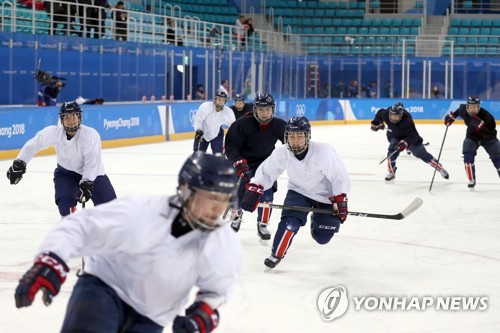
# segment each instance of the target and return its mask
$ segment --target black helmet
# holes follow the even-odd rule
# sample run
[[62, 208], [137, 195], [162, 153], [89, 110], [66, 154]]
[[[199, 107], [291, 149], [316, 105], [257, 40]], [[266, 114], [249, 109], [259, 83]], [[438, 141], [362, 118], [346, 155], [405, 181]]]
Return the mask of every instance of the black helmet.
[[[254, 116], [258, 122], [262, 124], [266, 124], [269, 123], [274, 115], [275, 109], [275, 101], [272, 95], [268, 93], [258, 93], [256, 96], [253, 107], [253, 110]], [[262, 107], [272, 107], [272, 117], [268, 119], [264, 120], [260, 119], [258, 116], [257, 112], [257, 108], [261, 108]]]
[[245, 96], [242, 94], [236, 94], [235, 99], [234, 97], [235, 102], [238, 101], [243, 101], [244, 103], [245, 99]]
[[[293, 117], [289, 119], [285, 128], [285, 143], [288, 149], [297, 155], [305, 151], [311, 138], [311, 126], [308, 119], [302, 116], [303, 117]], [[305, 143], [301, 146], [294, 146], [290, 145], [289, 140], [289, 133], [303, 133], [305, 138]]]
[[469, 96], [467, 101], [466, 108], [469, 114], [472, 115], [476, 115], [479, 113], [480, 109], [480, 99], [476, 96]]
[[[79, 105], [76, 101], [72, 101], [70, 102], [64, 102], [61, 106], [59, 113], [61, 123], [63, 126], [66, 132], [76, 132], [80, 127], [82, 119], [82, 110]], [[71, 114], [75, 114], [78, 116], [79, 120], [78, 124], [74, 126], [70, 127], [64, 125], [64, 121], [63, 120], [65, 116]]]
[[237, 199], [237, 178], [235, 170], [230, 162], [221, 154], [212, 155], [201, 152], [196, 152], [186, 160], [180, 171], [178, 178], [178, 194], [182, 204], [183, 215], [192, 228], [197, 228], [204, 231], [213, 230], [220, 225], [215, 225], [207, 224], [203, 218], [195, 218], [187, 205], [189, 198], [198, 190], [202, 190], [207, 191], [215, 195], [229, 195], [230, 204], [235, 204]]
[[389, 108], [389, 120], [393, 123], [397, 123], [401, 121], [403, 114], [404, 108], [403, 104], [399, 102]]

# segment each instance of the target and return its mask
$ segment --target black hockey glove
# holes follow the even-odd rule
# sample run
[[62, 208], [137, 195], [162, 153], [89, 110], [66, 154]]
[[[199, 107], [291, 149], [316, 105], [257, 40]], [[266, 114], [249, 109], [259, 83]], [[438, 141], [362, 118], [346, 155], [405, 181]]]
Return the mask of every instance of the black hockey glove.
[[173, 333], [210, 333], [218, 326], [219, 318], [219, 314], [217, 310], [211, 308], [206, 302], [196, 302], [187, 309], [186, 310], [186, 316], [176, 316], [173, 323]]
[[444, 122], [446, 126], [449, 126], [453, 124], [453, 123], [456, 119], [456, 118], [453, 113], [453, 112], [450, 111], [445, 117], [445, 122]]
[[90, 200], [92, 196], [93, 186], [93, 181], [89, 181], [88, 180], [84, 181], [80, 181], [79, 188], [80, 192], [77, 198], [78, 202], [82, 203], [86, 202]]
[[260, 197], [262, 196], [264, 192], [263, 187], [262, 185], [258, 185], [253, 183], [249, 183], [245, 186], [246, 190], [242, 200], [241, 206], [243, 210], [251, 212], [255, 211], [259, 202]]
[[399, 153], [400, 152], [404, 150], [408, 147], [408, 143], [406, 141], [402, 140], [395, 146], [395, 151], [396, 149]]
[[10, 184], [13, 185], [17, 184], [22, 178], [24, 173], [26, 172], [26, 163], [21, 160], [17, 159], [13, 161], [13, 165], [8, 169], [7, 174], [7, 178], [10, 180]]
[[204, 131], [202, 130], [197, 130], [195, 134], [195, 141], [199, 141], [200, 143], [203, 139]]
[[483, 128], [484, 124], [485, 124], [483, 120], [476, 116], [471, 116], [471, 120], [470, 122], [472, 126], [473, 126], [479, 131]]
[[348, 199], [345, 193], [341, 193], [341, 194], [334, 196], [333, 196], [328, 199], [332, 202], [333, 208], [334, 212], [335, 211], [339, 218], [341, 224], [344, 223], [348, 215]]
[[58, 294], [61, 286], [65, 281], [70, 268], [55, 254], [51, 252], [47, 253], [44, 253], [39, 256], [30, 270], [28, 270], [20, 280], [15, 292], [15, 300], [17, 308], [26, 307], [31, 305], [37, 292], [41, 289], [43, 293], [43, 301], [46, 306], [50, 305], [52, 301], [52, 298]]
[[250, 175], [250, 170], [248, 165], [246, 159], [242, 159], [233, 163], [233, 166], [237, 172], [238, 176], [243, 180], [248, 180]]
[[376, 131], [380, 130], [384, 130], [385, 128], [385, 124], [383, 122], [378, 124], [372, 122], [371, 126], [371, 130], [376, 132]]

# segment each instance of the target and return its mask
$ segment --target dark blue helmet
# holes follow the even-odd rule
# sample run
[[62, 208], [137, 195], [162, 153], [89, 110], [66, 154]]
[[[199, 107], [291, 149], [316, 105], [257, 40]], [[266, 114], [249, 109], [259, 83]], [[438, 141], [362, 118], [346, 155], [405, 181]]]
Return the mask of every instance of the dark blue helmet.
[[[258, 93], [256, 96], [253, 107], [253, 110], [254, 116], [258, 122], [262, 124], [266, 124], [270, 122], [272, 119], [274, 115], [275, 109], [275, 101], [272, 95], [268, 93]], [[259, 118], [257, 111], [257, 108], [266, 108], [271, 106], [272, 110], [272, 114], [270, 118], [268, 119], [263, 119]]]
[[189, 204], [189, 200], [199, 189], [208, 192], [215, 197], [220, 197], [220, 201], [229, 200], [229, 203], [234, 204], [237, 197], [237, 178], [235, 170], [230, 162], [221, 154], [212, 155], [201, 152], [195, 152], [192, 156], [187, 159], [181, 169], [178, 178], [178, 194], [183, 207], [183, 215], [186, 220], [193, 228], [197, 228], [205, 231], [214, 229], [220, 225], [206, 222], [211, 216], [193, 216], [193, 207]]
[[234, 97], [235, 102], [238, 101], [243, 101], [244, 103], [245, 99], [245, 96], [242, 94], [236, 94], [235, 99]]
[[[311, 126], [308, 119], [302, 116], [303, 117], [293, 117], [289, 119], [285, 128], [285, 143], [290, 151], [297, 155], [305, 151], [311, 138]], [[292, 140], [290, 140], [290, 133], [298, 133], [294, 135]], [[304, 140], [299, 139], [303, 136]]]
[[[220, 89], [218, 89], [215, 96], [214, 97], [214, 102], [217, 113], [223, 110], [224, 106], [228, 99], [228, 96], [226, 92]], [[220, 98], [224, 100], [223, 101], [222, 103], [218, 103], [218, 99]]]
[[469, 96], [468, 99], [467, 104], [470, 105], [475, 105], [475, 104], [479, 105], [480, 103], [480, 99], [476, 96]]
[[[79, 105], [76, 101], [72, 101], [70, 102], [64, 102], [61, 106], [59, 113], [61, 123], [63, 126], [66, 132], [75, 132], [80, 128], [82, 117], [82, 110]], [[71, 115], [69, 114], [75, 114], [78, 118], [79, 122], [75, 125], [69, 126], [65, 125], [64, 119], [67, 115]]]
[[466, 108], [469, 114], [470, 114], [474, 116], [478, 114], [480, 110], [480, 99], [476, 96], [469, 96], [467, 101]]
[[389, 120], [393, 123], [398, 123], [402, 119], [404, 108], [403, 104], [399, 102], [389, 108]]

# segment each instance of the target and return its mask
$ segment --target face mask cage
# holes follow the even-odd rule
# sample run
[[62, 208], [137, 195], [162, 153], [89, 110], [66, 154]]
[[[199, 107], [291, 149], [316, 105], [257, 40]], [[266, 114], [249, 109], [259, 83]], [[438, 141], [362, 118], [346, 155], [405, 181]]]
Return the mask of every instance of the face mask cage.
[[[177, 191], [181, 203], [183, 216], [192, 229], [197, 229], [205, 232], [214, 230], [223, 225], [227, 224], [231, 220], [229, 219], [225, 220], [221, 219], [222, 213], [217, 218], [216, 224], [212, 222], [214, 217], [208, 213], [202, 216], [195, 216], [192, 209], [198, 204], [196, 193], [198, 189], [192, 188], [185, 184], [179, 187]], [[237, 209], [237, 195], [229, 193], [212, 192], [204, 191], [212, 197], [212, 200], [225, 201], [229, 202], [226, 210], [231, 209]]]
[[469, 102], [466, 106], [467, 112], [472, 116], [476, 116], [479, 112], [480, 108], [480, 104], [469, 104]]
[[[285, 143], [288, 149], [296, 155], [300, 154], [306, 150], [311, 137], [311, 133], [307, 131], [285, 131]], [[290, 136], [292, 136], [297, 139], [301, 139], [304, 140], [304, 144], [300, 146], [296, 145], [290, 143]], [[291, 140], [294, 141], [296, 140]]]
[[[275, 108], [270, 106], [260, 106], [256, 105], [255, 107], [254, 105], [254, 116], [256, 119], [260, 124], [266, 124], [270, 123], [274, 116]], [[271, 113], [271, 117], [268, 119], [261, 119], [258, 114], [258, 110], [261, 109], [265, 109], [269, 107], [273, 108], [272, 109]]]
[[[71, 113], [61, 113], [60, 116], [60, 120], [63, 127], [66, 132], [76, 132], [80, 127], [82, 120], [82, 113], [80, 112], [73, 112]], [[76, 116], [78, 119], [78, 124], [73, 126], [69, 126], [65, 125], [64, 120], [64, 119], [69, 116]]]

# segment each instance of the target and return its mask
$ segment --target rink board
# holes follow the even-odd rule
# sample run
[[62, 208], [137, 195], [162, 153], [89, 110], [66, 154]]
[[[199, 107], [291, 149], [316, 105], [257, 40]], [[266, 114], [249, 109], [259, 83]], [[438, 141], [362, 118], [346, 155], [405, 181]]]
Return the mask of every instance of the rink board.
[[[195, 115], [201, 102], [174, 102], [168, 103], [119, 104], [101, 105], [83, 105], [83, 124], [95, 128], [101, 136], [104, 148], [156, 142], [167, 140], [177, 140], [192, 139], [194, 130], [193, 125]], [[275, 116], [286, 120], [295, 116], [305, 116], [315, 124], [338, 124], [369, 123], [379, 109], [393, 105], [398, 100], [388, 99], [285, 99], [276, 101]], [[39, 131], [47, 126], [58, 123], [58, 115], [59, 107], [11, 107], [0, 109], [0, 159], [14, 158], [25, 143]], [[456, 110], [463, 101], [459, 100], [431, 100], [409, 99], [403, 101], [405, 107], [411, 114], [417, 123], [440, 123], [449, 110]], [[483, 101], [482, 106], [495, 116], [496, 120], [500, 119], [500, 101]], [[40, 153], [54, 153], [50, 149]], [[227, 105], [233, 105], [232, 100]]]

